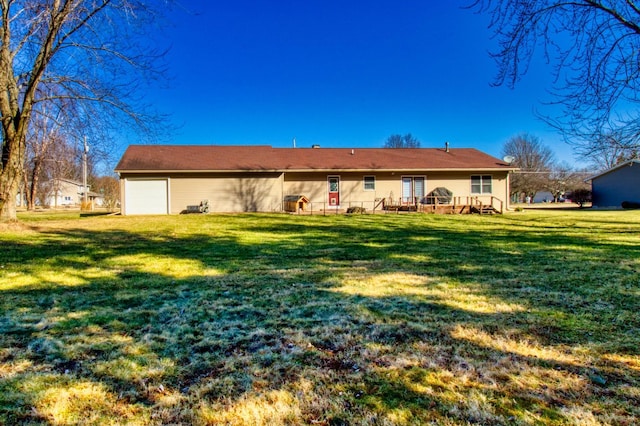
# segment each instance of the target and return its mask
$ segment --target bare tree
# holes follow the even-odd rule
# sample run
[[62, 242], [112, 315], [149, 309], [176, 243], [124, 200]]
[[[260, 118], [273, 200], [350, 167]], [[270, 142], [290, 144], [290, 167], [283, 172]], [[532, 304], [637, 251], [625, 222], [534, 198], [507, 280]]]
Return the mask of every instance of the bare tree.
[[[561, 105], [562, 112], [555, 117], [546, 116], [547, 121], [562, 132], [567, 142], [597, 154], [592, 148], [611, 143], [619, 144], [619, 148], [640, 147], [640, 114], [636, 105], [640, 102], [640, 72], [637, 55], [640, 50], [640, 4], [634, 1], [588, 0], [563, 1], [559, 0], [475, 0], [470, 7], [491, 16], [490, 26], [495, 32], [500, 47], [492, 54], [499, 66], [495, 84], [513, 87], [527, 71], [532, 61], [543, 58], [554, 66], [555, 82], [551, 89], [552, 102]], [[607, 138], [611, 133], [618, 135], [613, 139]]]
[[578, 189], [568, 194], [572, 202], [579, 204], [580, 208], [583, 208], [585, 204], [592, 201], [592, 193], [590, 189]]
[[510, 180], [511, 187], [510, 191], [512, 196], [527, 196], [533, 198], [537, 192], [543, 189], [554, 162], [553, 152], [549, 148], [542, 144], [538, 137], [526, 133], [522, 133], [509, 139], [503, 146], [502, 155], [513, 157], [512, 165], [519, 168], [519, 172], [512, 174]]
[[585, 142], [574, 151], [584, 159], [588, 160], [599, 170], [605, 170], [625, 161], [637, 158], [640, 151], [640, 144], [628, 139], [623, 128], [616, 131], [601, 132]]
[[384, 144], [384, 148], [419, 148], [421, 144], [419, 140], [414, 137], [409, 133], [403, 136], [397, 134], [391, 135]]
[[[148, 129], [150, 121], [142, 100], [136, 96], [144, 80], [160, 70], [154, 66], [162, 56], [149, 42], [143, 31], [156, 16], [144, 0], [0, 0], [0, 104], [2, 148], [0, 167], [0, 220], [16, 219], [15, 205], [17, 190], [22, 177], [26, 151], [26, 140], [34, 115], [44, 110], [67, 119], [61, 125], [66, 128], [74, 125], [86, 132], [95, 132], [110, 125], [121, 128], [134, 124], [139, 129]], [[167, 5], [157, 1], [154, 7], [162, 11]], [[72, 109], [76, 114], [64, 113]]]
[[34, 209], [38, 193], [42, 193], [41, 183], [43, 175], [51, 174], [50, 172], [59, 168], [58, 162], [63, 159], [55, 158], [54, 153], [61, 151], [54, 146], [65, 142], [63, 133], [56, 116], [49, 115], [42, 109], [40, 114], [37, 113], [37, 107], [46, 108], [46, 103], [37, 105], [34, 112], [31, 123], [27, 130], [25, 159], [23, 179], [26, 190], [26, 194], [27, 208], [30, 210]]
[[620, 136], [610, 131], [609, 133], [600, 135], [584, 145], [580, 152], [584, 158], [588, 159], [595, 164], [597, 168], [604, 170], [615, 166], [628, 150]]
[[108, 211], [112, 211], [119, 205], [120, 199], [120, 189], [119, 180], [114, 176], [102, 176], [98, 177], [91, 178], [91, 185], [92, 191], [101, 194], [103, 201], [103, 205]]
[[50, 145], [47, 151], [47, 157], [42, 161], [43, 165], [41, 169], [38, 181], [38, 185], [34, 187], [33, 202], [38, 198], [42, 205], [45, 205], [53, 200], [53, 206], [57, 208], [57, 197], [61, 184], [61, 179], [79, 180], [81, 175], [81, 166], [76, 148], [65, 140], [61, 139]]
[[572, 193], [578, 190], [588, 190], [589, 186], [585, 181], [593, 172], [582, 170], [576, 170], [568, 164], [561, 163], [559, 164], [553, 165], [544, 183], [544, 188], [551, 193], [554, 198], [554, 202], [557, 202], [568, 193]]
[[571, 184], [570, 180], [571, 180], [572, 171], [571, 167], [565, 164], [558, 164], [549, 173], [544, 183], [544, 189], [545, 189], [552, 194], [554, 202], [558, 202], [561, 197], [566, 193]]

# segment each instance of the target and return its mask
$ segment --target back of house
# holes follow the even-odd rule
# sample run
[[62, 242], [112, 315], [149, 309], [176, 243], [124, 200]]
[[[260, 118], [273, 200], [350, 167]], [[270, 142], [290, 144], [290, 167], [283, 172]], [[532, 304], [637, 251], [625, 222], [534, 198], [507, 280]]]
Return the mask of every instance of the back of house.
[[472, 148], [427, 148], [405, 149], [370, 148], [274, 148], [270, 146], [132, 145], [127, 149], [115, 170], [121, 178], [122, 213], [126, 215], [139, 214], [179, 214], [207, 199], [210, 212], [280, 212], [286, 210], [293, 196], [304, 197], [306, 209], [311, 211], [346, 210], [350, 207], [360, 207], [369, 211], [392, 205], [401, 207], [422, 205], [430, 203], [430, 193], [437, 188], [446, 188], [452, 195], [452, 201], [471, 197], [498, 200], [507, 209], [509, 173], [515, 169], [503, 161]]

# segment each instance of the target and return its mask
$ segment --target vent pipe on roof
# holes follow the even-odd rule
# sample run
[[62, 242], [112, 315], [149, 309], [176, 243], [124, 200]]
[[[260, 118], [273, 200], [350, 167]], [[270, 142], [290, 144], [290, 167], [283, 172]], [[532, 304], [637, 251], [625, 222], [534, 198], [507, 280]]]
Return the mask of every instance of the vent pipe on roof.
[[294, 137], [292, 141], [293, 145], [293, 148], [296, 148], [296, 138]]
[[449, 142], [447, 142], [449, 141], [445, 142], [445, 152], [449, 153], [450, 151], [449, 146]]
[[354, 155], [355, 153], [354, 149], [351, 149], [351, 155]]

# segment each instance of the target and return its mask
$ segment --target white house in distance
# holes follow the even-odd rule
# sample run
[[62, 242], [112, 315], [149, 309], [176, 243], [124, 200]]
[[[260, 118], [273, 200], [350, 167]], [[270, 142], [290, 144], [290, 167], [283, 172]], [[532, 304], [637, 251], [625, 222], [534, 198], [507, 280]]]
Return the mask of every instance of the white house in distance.
[[126, 215], [139, 214], [176, 214], [184, 212], [207, 199], [210, 212], [283, 212], [293, 196], [303, 196], [310, 210], [345, 210], [352, 206], [363, 207], [369, 211], [391, 207], [410, 209], [428, 205], [431, 191], [446, 189], [452, 196], [450, 202], [462, 204], [482, 201], [500, 211], [507, 210], [509, 173], [515, 169], [503, 161], [475, 149], [465, 148], [433, 148], [411, 149], [367, 148], [274, 148], [270, 146], [132, 145], [126, 151], [115, 169], [121, 180], [122, 213]]
[[[45, 195], [44, 205], [51, 207], [68, 207], [81, 205], [84, 198], [84, 187], [82, 183], [69, 179], [58, 178], [50, 180], [47, 184], [47, 191]], [[100, 206], [102, 200], [101, 195], [90, 191], [90, 187], [88, 184], [87, 189], [87, 200]]]
[[620, 164], [602, 173], [591, 178], [592, 186], [592, 206], [603, 208], [621, 208], [623, 202], [627, 202], [640, 204], [640, 160], [634, 159]]

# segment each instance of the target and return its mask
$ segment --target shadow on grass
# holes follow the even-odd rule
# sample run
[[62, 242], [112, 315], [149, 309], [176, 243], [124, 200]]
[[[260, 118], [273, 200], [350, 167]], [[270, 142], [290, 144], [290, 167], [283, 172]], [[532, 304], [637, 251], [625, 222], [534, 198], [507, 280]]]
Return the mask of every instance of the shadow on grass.
[[[490, 220], [433, 218], [428, 216], [300, 218], [278, 216], [242, 215], [231, 217], [170, 218], [177, 226], [217, 220], [229, 222], [209, 232], [180, 232], [160, 225], [143, 231], [74, 229], [40, 230], [36, 235], [4, 244], [0, 356], [0, 418], [7, 423], [34, 421], [48, 422], [66, 414], [54, 411], [46, 389], [90, 383], [107, 395], [98, 407], [118, 413], [122, 421], [206, 423], [225, 419], [206, 414], [205, 403], [221, 412], [240, 412], [247, 399], [286, 389], [298, 404], [280, 423], [409, 423], [433, 421], [510, 424], [515, 423], [579, 421], [588, 417], [614, 423], [638, 420], [640, 374], [638, 368], [638, 243], [619, 243], [583, 225], [495, 218]], [[82, 409], [82, 405], [67, 408], [70, 417]], [[11, 276], [26, 280], [12, 287]], [[96, 403], [89, 394], [85, 404]]]

